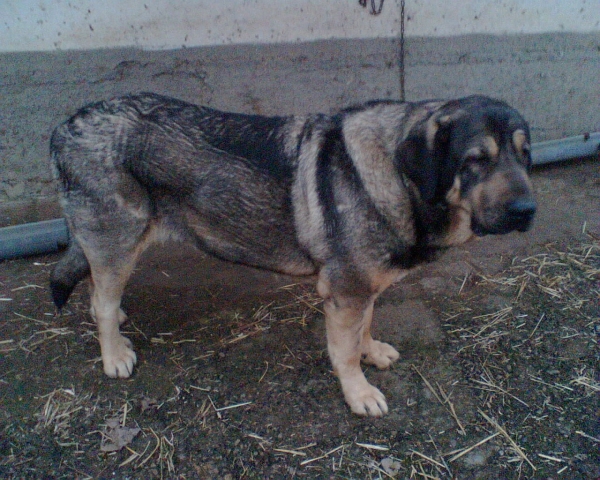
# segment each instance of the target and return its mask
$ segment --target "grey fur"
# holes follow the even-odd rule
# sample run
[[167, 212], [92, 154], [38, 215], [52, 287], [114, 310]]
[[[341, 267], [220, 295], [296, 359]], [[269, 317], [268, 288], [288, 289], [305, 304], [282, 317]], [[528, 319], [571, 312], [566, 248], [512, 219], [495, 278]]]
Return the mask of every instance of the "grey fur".
[[51, 286], [57, 307], [62, 307], [77, 282], [92, 271], [92, 313], [97, 320], [105, 372], [112, 377], [129, 377], [136, 360], [130, 342], [117, 331], [126, 315], [119, 309], [123, 289], [141, 252], [153, 241], [171, 239], [187, 241], [223, 259], [294, 275], [318, 275], [318, 292], [324, 297], [330, 357], [353, 412], [378, 416], [388, 411], [383, 394], [366, 382], [359, 365], [361, 360], [386, 369], [399, 355], [391, 346], [372, 339], [369, 333], [374, 299], [403, 271], [429, 256], [432, 250], [466, 240], [474, 233], [500, 233], [528, 229], [535, 210], [527, 171], [530, 167], [528, 126], [517, 112], [501, 102], [482, 97], [415, 103], [378, 101], [344, 110], [333, 116], [317, 115], [269, 118], [221, 112], [145, 92], [87, 106], [54, 131], [51, 142], [51, 152], [73, 244], [52, 273]]

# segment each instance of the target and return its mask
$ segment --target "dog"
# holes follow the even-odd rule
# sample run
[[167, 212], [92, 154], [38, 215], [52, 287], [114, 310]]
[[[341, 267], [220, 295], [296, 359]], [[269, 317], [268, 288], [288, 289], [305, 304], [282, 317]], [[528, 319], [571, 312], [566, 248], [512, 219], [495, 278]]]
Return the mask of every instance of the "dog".
[[346, 401], [354, 413], [378, 417], [389, 411], [384, 395], [366, 380], [360, 362], [387, 369], [400, 355], [391, 345], [373, 339], [370, 332], [374, 301], [386, 288], [415, 264], [432, 259], [436, 251], [467, 241], [470, 237], [529, 230], [536, 210], [529, 173], [531, 166], [529, 126], [520, 114], [504, 102], [482, 96], [408, 103], [388, 100], [373, 101], [328, 115], [269, 117], [223, 112], [151, 93], [140, 93], [87, 105], [54, 131], [50, 148], [53, 166], [70, 235], [70, 246], [52, 272], [50, 282], [54, 302], [60, 312], [77, 283], [90, 275], [91, 313], [97, 324], [104, 371], [110, 377], [129, 378], [137, 361], [131, 342], [118, 331], [126, 316], [120, 306], [124, 288], [142, 251], [151, 243], [169, 239], [189, 242], [220, 259], [292, 275], [317, 275], [317, 291], [324, 301], [328, 352]]

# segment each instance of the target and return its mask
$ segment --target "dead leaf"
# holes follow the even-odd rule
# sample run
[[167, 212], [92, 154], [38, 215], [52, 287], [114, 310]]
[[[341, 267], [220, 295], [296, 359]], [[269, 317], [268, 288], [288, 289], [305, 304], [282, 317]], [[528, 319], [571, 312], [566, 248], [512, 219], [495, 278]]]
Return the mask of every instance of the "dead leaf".
[[107, 430], [103, 433], [103, 437], [100, 448], [101, 452], [113, 452], [118, 451], [130, 443], [140, 431], [140, 428], [136, 427], [127, 427], [121, 426], [118, 418], [111, 418], [106, 421]]

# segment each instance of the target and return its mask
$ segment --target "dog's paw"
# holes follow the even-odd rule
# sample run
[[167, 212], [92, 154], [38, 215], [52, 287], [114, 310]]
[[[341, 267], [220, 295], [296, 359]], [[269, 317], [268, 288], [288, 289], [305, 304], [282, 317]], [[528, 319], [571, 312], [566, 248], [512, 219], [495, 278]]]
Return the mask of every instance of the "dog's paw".
[[132, 374], [134, 365], [137, 363], [137, 356], [133, 350], [131, 341], [118, 333], [118, 336], [112, 338], [110, 342], [105, 342], [102, 345], [102, 357], [105, 374], [112, 378], [127, 378]]
[[368, 344], [366, 350], [361, 359], [363, 363], [373, 365], [380, 369], [386, 369], [390, 367], [392, 363], [396, 361], [399, 357], [399, 353], [390, 345], [386, 343], [371, 339]]
[[355, 413], [359, 415], [366, 415], [376, 417], [380, 417], [388, 412], [388, 407], [384, 395], [375, 387], [365, 381], [365, 384], [359, 388], [352, 389], [345, 394], [345, 398], [351, 409]]

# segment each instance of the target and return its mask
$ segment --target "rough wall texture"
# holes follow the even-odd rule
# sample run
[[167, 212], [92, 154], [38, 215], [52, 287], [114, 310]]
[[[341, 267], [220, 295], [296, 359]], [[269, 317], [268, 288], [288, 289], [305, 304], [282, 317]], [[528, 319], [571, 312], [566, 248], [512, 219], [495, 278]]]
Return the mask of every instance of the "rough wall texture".
[[[128, 49], [45, 53], [16, 53], [0, 55], [0, 226], [59, 216], [48, 159], [48, 139], [53, 128], [85, 103], [130, 92], [152, 91], [223, 109], [262, 114], [282, 114], [314, 111], [329, 112], [343, 106], [373, 98], [398, 98], [399, 82], [396, 41], [388, 40], [346, 40], [284, 45], [238, 46], [211, 47], [154, 52]], [[406, 43], [406, 91], [408, 100], [459, 96], [480, 93], [502, 98], [519, 108], [532, 123], [534, 142], [600, 130], [600, 34], [556, 34], [509, 36], [471, 36], [444, 38], [409, 38]]]

